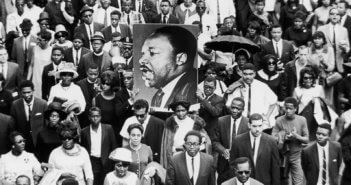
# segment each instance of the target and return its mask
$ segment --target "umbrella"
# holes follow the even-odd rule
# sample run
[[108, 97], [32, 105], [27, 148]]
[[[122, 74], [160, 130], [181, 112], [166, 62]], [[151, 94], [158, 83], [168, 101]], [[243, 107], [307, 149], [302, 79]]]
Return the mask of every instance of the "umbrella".
[[260, 49], [259, 45], [256, 44], [250, 40], [246, 38], [240, 36], [232, 35], [222, 35], [224, 36], [219, 36], [210, 41], [206, 43], [205, 44], [206, 47], [215, 50], [225, 52], [233, 52], [233, 53], [237, 50], [242, 48], [247, 50], [252, 53], [260, 51]]

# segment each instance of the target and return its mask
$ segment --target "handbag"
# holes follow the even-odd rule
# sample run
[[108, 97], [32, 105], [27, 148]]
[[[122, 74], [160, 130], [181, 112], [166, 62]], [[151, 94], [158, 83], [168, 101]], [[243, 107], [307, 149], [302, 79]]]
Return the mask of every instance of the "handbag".
[[343, 78], [341, 74], [337, 72], [334, 72], [332, 73], [325, 78], [325, 84], [327, 87], [331, 87], [335, 85], [337, 83], [343, 79], [341, 78]]

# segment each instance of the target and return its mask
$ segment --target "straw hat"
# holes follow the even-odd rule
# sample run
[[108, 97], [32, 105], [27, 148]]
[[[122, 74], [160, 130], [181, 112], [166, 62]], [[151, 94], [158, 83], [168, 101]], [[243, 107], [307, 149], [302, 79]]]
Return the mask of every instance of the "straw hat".
[[95, 40], [100, 40], [104, 42], [105, 44], [105, 39], [103, 34], [100, 32], [96, 32], [91, 39], [91, 42]]
[[132, 155], [131, 151], [125, 148], [116, 148], [114, 151], [113, 150], [109, 156], [109, 159], [117, 162], [118, 161], [127, 162], [131, 163], [132, 161]]
[[73, 63], [67, 62], [63, 64], [63, 65], [56, 74], [56, 78], [60, 78], [60, 74], [63, 72], [73, 73], [73, 79], [77, 78], [78, 77], [78, 73], [76, 72], [76, 68]]
[[62, 32], [67, 36], [68, 35], [68, 31], [66, 29], [64, 25], [60, 24], [58, 24], [57, 26], [56, 24], [55, 31], [55, 37], [56, 37], [58, 33]]
[[46, 12], [44, 11], [40, 13], [39, 18], [37, 21], [39, 23], [44, 20], [50, 20], [49, 14]]

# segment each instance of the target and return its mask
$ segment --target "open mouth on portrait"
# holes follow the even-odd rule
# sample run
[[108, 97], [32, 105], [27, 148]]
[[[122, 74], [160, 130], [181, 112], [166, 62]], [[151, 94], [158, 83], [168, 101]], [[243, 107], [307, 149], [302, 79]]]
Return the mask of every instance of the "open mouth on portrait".
[[154, 74], [154, 72], [146, 66], [145, 65], [141, 65], [143, 66], [140, 66], [140, 69], [142, 73], [142, 78], [144, 81], [148, 81], [151, 80]]

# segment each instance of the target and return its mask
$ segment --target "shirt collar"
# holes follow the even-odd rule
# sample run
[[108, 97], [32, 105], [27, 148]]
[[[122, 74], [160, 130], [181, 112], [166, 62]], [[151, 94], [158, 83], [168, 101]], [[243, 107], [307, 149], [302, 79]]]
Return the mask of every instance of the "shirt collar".
[[197, 152], [197, 154], [193, 157], [191, 157], [185, 150], [185, 155], [187, 160], [192, 160], [190, 159], [194, 158], [194, 160], [200, 159], [200, 155], [199, 152], [201, 151]]
[[255, 138], [257, 142], [258, 141], [259, 141], [262, 135], [262, 132], [258, 137], [254, 137], [251, 132], [252, 131], [249, 131], [250, 139], [252, 142]]
[[175, 86], [175, 85], [178, 81], [185, 73], [185, 72], [183, 73], [176, 78], [174, 79], [165, 86], [162, 88], [162, 90], [164, 93], [168, 92], [172, 92], [172, 91]]
[[236, 184], [239, 185], [250, 185], [250, 178], [244, 183], [241, 182], [237, 179], [239, 178], [235, 178], [236, 180]]
[[326, 151], [329, 147], [329, 142], [328, 140], [325, 146], [321, 146], [317, 141], [317, 148], [319, 148], [321, 150], [326, 149]]
[[33, 106], [34, 100], [34, 96], [31, 101], [31, 102], [28, 103], [23, 99], [24, 104], [26, 105], [30, 104], [28, 105]]
[[94, 131], [91, 125], [90, 126], [90, 132], [100, 133], [101, 131], [101, 123], [99, 123], [98, 128], [96, 132]]

